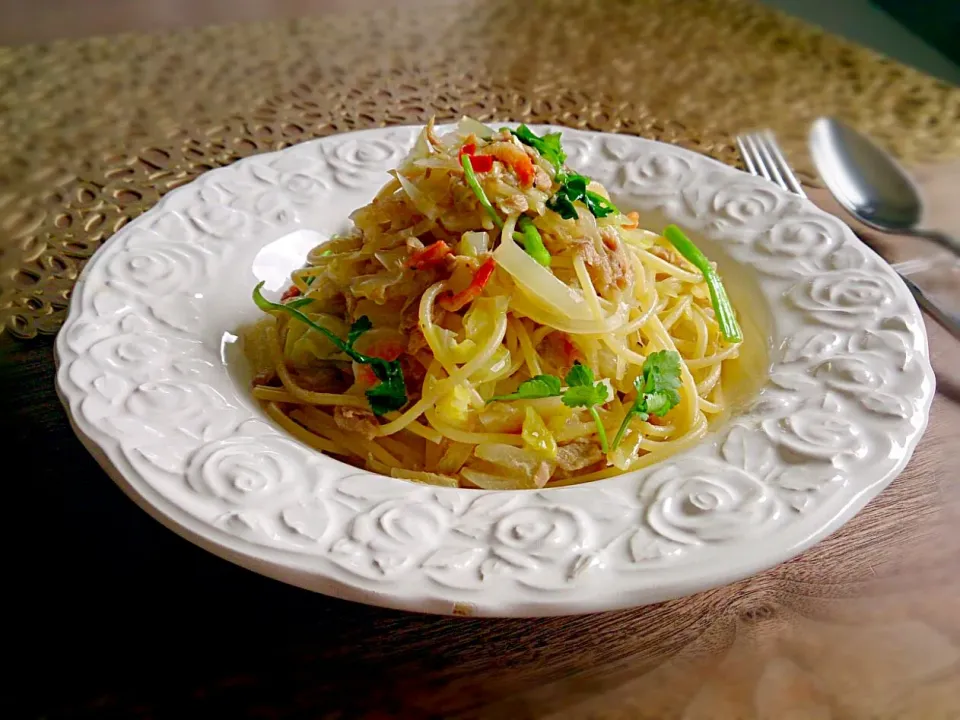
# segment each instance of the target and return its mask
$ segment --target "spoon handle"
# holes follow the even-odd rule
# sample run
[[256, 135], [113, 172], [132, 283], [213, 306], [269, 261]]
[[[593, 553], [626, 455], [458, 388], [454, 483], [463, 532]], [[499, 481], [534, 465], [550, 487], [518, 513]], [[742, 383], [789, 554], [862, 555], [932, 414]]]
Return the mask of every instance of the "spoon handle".
[[914, 283], [908, 278], [901, 274], [900, 277], [914, 296], [921, 308], [927, 312], [942, 326], [952, 334], [955, 338], [960, 339], [960, 317], [943, 308], [940, 304], [928, 296]]
[[910, 232], [909, 234], [915, 236], [924, 238], [932, 241], [960, 256], [960, 240], [946, 233], [935, 230], [918, 229]]

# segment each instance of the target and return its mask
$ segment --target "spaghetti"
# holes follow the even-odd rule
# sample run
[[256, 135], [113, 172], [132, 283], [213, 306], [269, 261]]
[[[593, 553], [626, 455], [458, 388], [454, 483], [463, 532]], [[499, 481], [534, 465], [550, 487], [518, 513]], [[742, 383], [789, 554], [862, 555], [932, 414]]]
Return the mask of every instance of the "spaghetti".
[[639, 214], [620, 212], [601, 185], [567, 168], [559, 132], [539, 137], [524, 126], [496, 131], [467, 118], [442, 138], [429, 123], [407, 157], [372, 201], [352, 214], [353, 230], [315, 247], [279, 302], [267, 300], [257, 287], [253, 297], [266, 316], [242, 331], [244, 351], [254, 370], [254, 395], [278, 424], [310, 446], [363, 468], [412, 481], [455, 487], [518, 489], [572, 484], [611, 476], [648, 465], [694, 444], [727, 409], [724, 387], [725, 366], [737, 358], [742, 340], [738, 322], [714, 267], [674, 225], [659, 234], [639, 228]]

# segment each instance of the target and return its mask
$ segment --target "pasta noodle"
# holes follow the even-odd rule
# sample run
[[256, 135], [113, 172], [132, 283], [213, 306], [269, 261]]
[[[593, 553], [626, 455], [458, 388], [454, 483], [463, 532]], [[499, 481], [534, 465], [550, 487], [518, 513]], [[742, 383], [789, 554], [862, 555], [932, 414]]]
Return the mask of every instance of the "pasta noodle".
[[694, 444], [727, 412], [725, 369], [740, 356], [741, 340], [733, 311], [717, 301], [715, 269], [682, 234], [640, 229], [637, 213], [623, 213], [610, 201], [603, 187], [566, 167], [559, 135], [537, 136], [525, 128], [497, 131], [465, 118], [453, 132], [438, 138], [431, 122], [372, 202], [352, 213], [353, 230], [316, 246], [280, 301], [268, 301], [256, 289], [254, 298], [266, 315], [242, 330], [243, 348], [255, 374], [253, 394], [276, 423], [309, 446], [355, 465], [408, 481], [454, 487], [513, 489], [561, 486], [601, 479], [646, 466]]

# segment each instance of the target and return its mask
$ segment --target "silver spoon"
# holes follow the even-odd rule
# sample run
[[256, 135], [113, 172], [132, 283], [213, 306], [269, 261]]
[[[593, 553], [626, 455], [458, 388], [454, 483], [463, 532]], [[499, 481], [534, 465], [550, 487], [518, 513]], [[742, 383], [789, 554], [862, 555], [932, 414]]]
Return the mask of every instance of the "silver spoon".
[[[922, 202], [917, 188], [903, 169], [885, 152], [862, 135], [833, 118], [820, 118], [813, 123], [809, 138], [810, 151], [817, 171], [837, 201], [849, 212], [865, 224], [883, 232], [924, 237], [960, 255], [960, 241], [942, 232], [918, 228], [922, 215]], [[960, 339], [960, 318], [929, 297], [914, 283], [902, 274], [898, 273], [921, 307], [954, 336]]]
[[928, 239], [960, 255], [960, 240], [939, 231], [921, 228], [923, 204], [915, 184], [891, 156], [867, 138], [834, 118], [822, 117], [814, 122], [809, 137], [810, 151], [818, 171], [830, 191], [841, 205], [861, 222], [882, 232], [916, 236]]

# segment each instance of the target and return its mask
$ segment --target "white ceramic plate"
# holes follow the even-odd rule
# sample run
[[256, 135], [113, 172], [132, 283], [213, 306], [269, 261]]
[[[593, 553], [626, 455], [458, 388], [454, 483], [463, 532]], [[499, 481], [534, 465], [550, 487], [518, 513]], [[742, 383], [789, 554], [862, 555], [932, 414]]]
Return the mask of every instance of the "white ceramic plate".
[[909, 293], [887, 265], [836, 219], [767, 183], [680, 148], [631, 137], [560, 129], [571, 166], [603, 182], [621, 207], [640, 209], [647, 219], [661, 214], [693, 232], [720, 264], [736, 304], [754, 320], [771, 362], [758, 397], [739, 415], [696, 447], [647, 470], [576, 487], [516, 493], [431, 488], [360, 471], [305, 447], [271, 424], [253, 400], [231, 331], [257, 315], [249, 294], [258, 278], [277, 292], [314, 242], [346, 227], [348, 213], [370, 199], [415, 140], [417, 128], [387, 128], [337, 136], [242, 160], [170, 193], [156, 207], [112, 237], [89, 263], [77, 284], [66, 324], [57, 339], [58, 388], [80, 438], [124, 491], [162, 523], [206, 549], [260, 573], [323, 593], [383, 606], [431, 612], [510, 616], [582, 613], [656, 602], [724, 584], [782, 562], [832, 532], [886, 486], [906, 464], [925, 427], [934, 387], [922, 317]]

